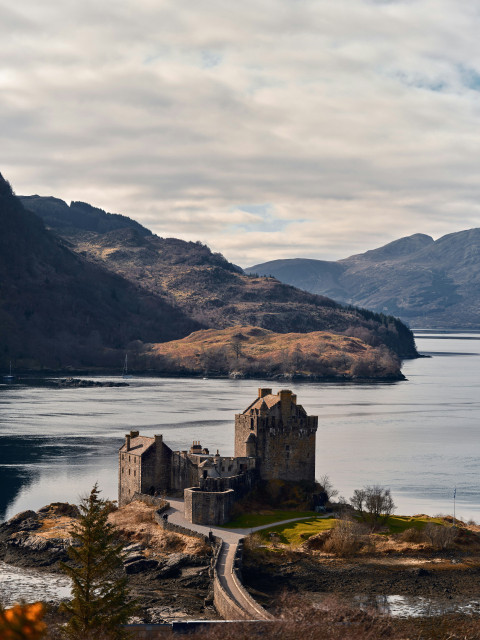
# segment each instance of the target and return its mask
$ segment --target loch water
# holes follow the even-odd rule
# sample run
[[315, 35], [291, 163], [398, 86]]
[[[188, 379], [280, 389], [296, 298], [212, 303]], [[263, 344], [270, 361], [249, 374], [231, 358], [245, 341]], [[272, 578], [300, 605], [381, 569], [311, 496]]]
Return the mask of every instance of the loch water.
[[276, 382], [261, 380], [174, 379], [136, 377], [128, 380], [129, 387], [55, 388], [0, 384], [0, 521], [26, 509], [35, 509], [54, 501], [77, 502], [97, 481], [105, 497], [115, 499], [117, 494], [117, 453], [126, 432], [135, 428], [147, 436], [162, 432], [165, 440], [173, 449], [187, 449], [195, 439], [213, 451], [233, 455], [234, 414], [243, 411], [256, 396], [257, 387], [292, 388], [309, 414], [319, 415], [316, 456], [317, 476], [327, 474], [342, 496], [349, 498], [355, 488], [374, 483], [390, 487], [399, 514], [432, 513], [453, 513], [453, 491], [456, 486], [456, 516], [465, 519], [480, 519], [480, 334], [444, 334], [422, 333], [416, 337], [419, 352], [432, 357], [406, 361], [402, 370], [408, 380], [394, 383], [338, 383]]

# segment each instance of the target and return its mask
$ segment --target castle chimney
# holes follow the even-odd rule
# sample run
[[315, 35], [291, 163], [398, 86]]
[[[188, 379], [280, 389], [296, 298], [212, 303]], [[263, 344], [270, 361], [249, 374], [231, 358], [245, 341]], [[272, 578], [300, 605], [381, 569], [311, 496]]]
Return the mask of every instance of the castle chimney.
[[126, 451], [129, 451], [131, 447], [131, 436], [130, 434], [126, 434], [125, 439], [126, 437]]
[[139, 436], [139, 432], [137, 429], [136, 431], [132, 430], [130, 431], [130, 435], [133, 439], [134, 438]]
[[258, 391], [258, 397], [261, 398], [262, 398], [268, 395], [272, 394], [272, 389], [264, 388], [259, 388]]
[[291, 399], [291, 400], [293, 404], [297, 404], [297, 396], [296, 394], [292, 394]]
[[291, 390], [282, 390], [278, 392], [280, 398], [282, 419], [285, 423], [290, 417], [291, 413], [292, 394]]

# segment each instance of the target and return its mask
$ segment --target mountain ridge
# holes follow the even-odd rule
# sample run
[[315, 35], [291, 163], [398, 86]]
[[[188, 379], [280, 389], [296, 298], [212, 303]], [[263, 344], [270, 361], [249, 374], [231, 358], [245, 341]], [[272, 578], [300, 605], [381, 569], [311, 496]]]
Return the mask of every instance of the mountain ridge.
[[125, 346], [138, 339], [157, 341], [183, 337], [185, 333], [204, 327], [176, 308], [165, 298], [150, 296], [129, 281], [94, 264], [83, 256], [70, 250], [66, 241], [48, 231], [40, 218], [24, 208], [7, 181], [0, 175], [0, 315], [0, 363], [4, 368], [12, 358], [16, 368], [51, 368], [60, 369], [83, 366], [120, 366]]
[[394, 315], [417, 328], [446, 329], [474, 329], [480, 327], [480, 229], [474, 228], [448, 234], [436, 240], [425, 234], [415, 234], [401, 238], [381, 247], [336, 261], [328, 261], [298, 258], [264, 262], [245, 269], [246, 273], [267, 273], [284, 282], [311, 292], [330, 296], [343, 303], [366, 307], [378, 312]]
[[111, 230], [104, 233], [87, 231], [83, 228], [67, 227], [49, 215], [49, 200], [38, 197], [25, 201], [44, 220], [50, 219], [49, 228], [63, 239], [77, 253], [137, 284], [153, 295], [161, 294], [166, 297], [184, 313], [206, 328], [222, 329], [233, 325], [258, 326], [278, 333], [324, 331], [360, 333], [365, 340], [384, 343], [401, 357], [416, 357], [412, 333], [394, 318], [376, 315], [371, 312], [344, 307], [328, 297], [308, 293], [270, 278], [257, 278], [244, 274], [241, 269], [199, 242], [188, 242], [173, 238], [162, 238], [155, 235], [141, 235], [127, 222], [124, 228]]

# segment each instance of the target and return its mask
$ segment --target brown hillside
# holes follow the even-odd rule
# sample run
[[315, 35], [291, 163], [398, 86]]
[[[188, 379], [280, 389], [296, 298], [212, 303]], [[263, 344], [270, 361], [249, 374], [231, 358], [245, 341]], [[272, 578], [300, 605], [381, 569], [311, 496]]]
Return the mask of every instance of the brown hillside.
[[[305, 292], [271, 278], [248, 276], [218, 253], [212, 253], [208, 247], [198, 242], [186, 242], [178, 239], [157, 237], [128, 218], [105, 213], [88, 205], [73, 203], [70, 207], [61, 201], [37, 196], [22, 199], [25, 204], [43, 218], [48, 226], [68, 242], [75, 251], [90, 260], [129, 280], [152, 294], [166, 298], [197, 324], [217, 329], [238, 325], [259, 326], [279, 333], [321, 331], [328, 331], [357, 336], [373, 345], [385, 344], [401, 357], [413, 357], [417, 355], [412, 334], [407, 327], [393, 317], [387, 317], [367, 311], [343, 307], [329, 298]], [[120, 223], [126, 226], [118, 229]]]
[[180, 373], [229, 375], [234, 376], [298, 377], [356, 379], [380, 378], [402, 379], [398, 360], [383, 346], [373, 347], [356, 338], [337, 335], [327, 332], [293, 333], [279, 334], [263, 328], [250, 326], [235, 326], [220, 330], [209, 329], [195, 332], [183, 339], [160, 344], [149, 345], [144, 353], [153, 366], [165, 366]]

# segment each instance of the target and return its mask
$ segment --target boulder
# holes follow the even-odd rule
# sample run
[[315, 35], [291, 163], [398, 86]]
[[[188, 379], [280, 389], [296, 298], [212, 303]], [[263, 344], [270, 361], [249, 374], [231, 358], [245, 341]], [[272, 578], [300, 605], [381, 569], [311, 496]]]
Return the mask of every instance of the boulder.
[[125, 571], [128, 575], [140, 573], [154, 569], [158, 568], [158, 561], [152, 559], [148, 559], [142, 556], [140, 559], [137, 559], [124, 565]]

